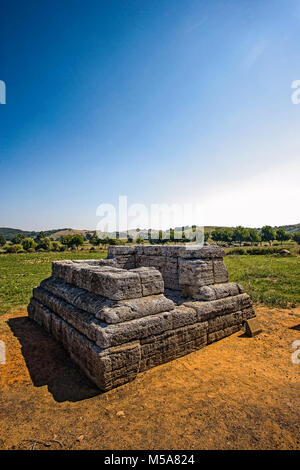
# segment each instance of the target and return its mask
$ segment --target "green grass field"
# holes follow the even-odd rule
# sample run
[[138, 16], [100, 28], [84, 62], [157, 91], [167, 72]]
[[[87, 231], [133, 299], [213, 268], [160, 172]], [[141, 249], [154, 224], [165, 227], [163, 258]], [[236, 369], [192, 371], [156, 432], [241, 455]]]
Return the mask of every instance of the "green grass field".
[[[280, 257], [260, 255], [256, 256], [226, 256], [225, 260], [229, 273], [230, 280], [241, 283], [245, 289], [251, 296], [253, 301], [263, 303], [268, 306], [291, 307], [300, 305], [300, 257]], [[102, 258], [106, 256], [106, 251], [92, 253], [85, 251], [77, 252], [47, 253], [10, 254], [0, 256], [0, 314], [6, 313], [13, 309], [25, 307], [30, 299], [32, 288], [38, 284], [51, 273], [51, 261], [62, 259], [75, 259]]]
[[229, 280], [240, 283], [251, 297], [254, 302], [259, 302], [269, 306], [274, 306], [286, 308], [300, 305], [300, 257], [278, 257], [267, 255], [261, 255], [255, 256], [244, 255], [240, 256], [225, 256], [225, 262], [229, 272]]

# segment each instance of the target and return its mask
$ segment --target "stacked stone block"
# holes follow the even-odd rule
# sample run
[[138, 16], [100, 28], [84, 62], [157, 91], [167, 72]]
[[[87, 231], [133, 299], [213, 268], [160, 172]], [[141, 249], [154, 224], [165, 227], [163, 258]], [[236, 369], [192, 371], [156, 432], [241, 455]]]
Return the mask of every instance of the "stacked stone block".
[[30, 317], [41, 325], [63, 345], [73, 359], [99, 388], [105, 391], [134, 379], [138, 373], [196, 350], [239, 330], [244, 321], [255, 316], [250, 299], [240, 285], [228, 282], [228, 275], [223, 259], [224, 251], [218, 247], [209, 246], [188, 251], [184, 246], [136, 246], [124, 247], [116, 246], [109, 249], [108, 258], [104, 260], [59, 261], [53, 263], [52, 276], [42, 281], [39, 287], [34, 288], [28, 311]]

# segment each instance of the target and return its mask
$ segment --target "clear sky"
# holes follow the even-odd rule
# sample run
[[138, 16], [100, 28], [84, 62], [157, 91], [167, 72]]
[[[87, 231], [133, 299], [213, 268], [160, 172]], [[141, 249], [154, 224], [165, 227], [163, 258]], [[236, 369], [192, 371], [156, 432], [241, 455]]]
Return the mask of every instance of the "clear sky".
[[6, 104], [0, 104], [0, 226], [37, 230], [64, 227], [94, 229], [98, 221], [96, 210], [100, 203], [117, 204], [119, 195], [127, 195], [129, 204], [199, 203], [203, 209], [203, 217], [191, 222], [200, 225], [238, 225], [255, 226], [299, 223], [300, 186], [299, 182], [300, 158], [300, 106], [292, 103], [292, 82], [300, 79], [300, 0], [76, 0], [2, 0], [0, 23], [0, 79], [6, 83]]

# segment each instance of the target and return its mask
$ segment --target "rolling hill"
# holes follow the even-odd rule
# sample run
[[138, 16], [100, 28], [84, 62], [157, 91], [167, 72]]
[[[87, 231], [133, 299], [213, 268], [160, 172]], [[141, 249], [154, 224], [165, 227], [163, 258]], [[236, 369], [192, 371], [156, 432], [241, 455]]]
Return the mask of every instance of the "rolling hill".
[[[39, 232], [35, 231], [25, 231], [21, 229], [10, 228], [6, 227], [0, 227], [0, 235], [4, 236], [5, 240], [11, 241], [18, 233], [22, 234], [26, 237], [33, 238], [35, 238]], [[70, 229], [56, 229], [52, 230], [44, 231], [45, 235], [45, 236], [49, 237], [51, 236], [60, 230], [72, 230]]]
[[[88, 233], [94, 234], [95, 232], [91, 230], [80, 230], [69, 228], [64, 228], [60, 229], [56, 229], [44, 231], [46, 237], [50, 237], [54, 239], [58, 239], [62, 236], [68, 234], [74, 234], [78, 233], [84, 235]], [[12, 228], [4, 227], [0, 227], [0, 235], [3, 235], [6, 240], [11, 241], [16, 234], [21, 233], [26, 237], [35, 238], [39, 232], [35, 231], [25, 231], [21, 229]], [[286, 231], [291, 234], [295, 232], [300, 231], [300, 223], [292, 225], [275, 226], [274, 228], [277, 229], [281, 227]], [[204, 230], [210, 232], [218, 228], [226, 228], [219, 226], [207, 226]], [[147, 236], [148, 230], [143, 229], [139, 231], [140, 237]], [[186, 233], [190, 233], [193, 227], [185, 227]], [[175, 232], [181, 231], [183, 229], [180, 227], [175, 227]], [[120, 233], [120, 238], [126, 238], [126, 233]], [[135, 232], [132, 230], [128, 230], [129, 235]]]

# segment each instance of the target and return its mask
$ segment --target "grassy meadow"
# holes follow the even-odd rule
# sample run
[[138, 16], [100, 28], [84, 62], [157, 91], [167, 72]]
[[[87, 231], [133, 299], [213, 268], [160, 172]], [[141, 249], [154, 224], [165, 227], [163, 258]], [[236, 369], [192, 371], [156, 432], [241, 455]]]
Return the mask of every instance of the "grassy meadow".
[[[230, 281], [239, 282], [251, 296], [254, 302], [263, 303], [268, 306], [275, 306], [289, 308], [300, 305], [300, 256], [285, 257], [268, 255], [240, 255], [225, 256], [225, 262], [228, 268]], [[102, 258], [106, 257], [106, 251], [96, 251], [92, 253], [88, 251], [73, 251], [69, 252], [55, 253], [35, 253], [0, 254], [0, 314], [7, 313], [13, 309], [25, 307], [30, 299], [32, 288], [38, 284], [51, 273], [51, 262], [60, 259], [75, 259]]]
[[227, 256], [224, 258], [229, 274], [229, 280], [240, 283], [251, 297], [254, 302], [259, 302], [271, 307], [281, 307], [285, 308], [294, 307], [300, 305], [300, 256], [285, 257], [268, 255], [242, 255], [240, 256]]

